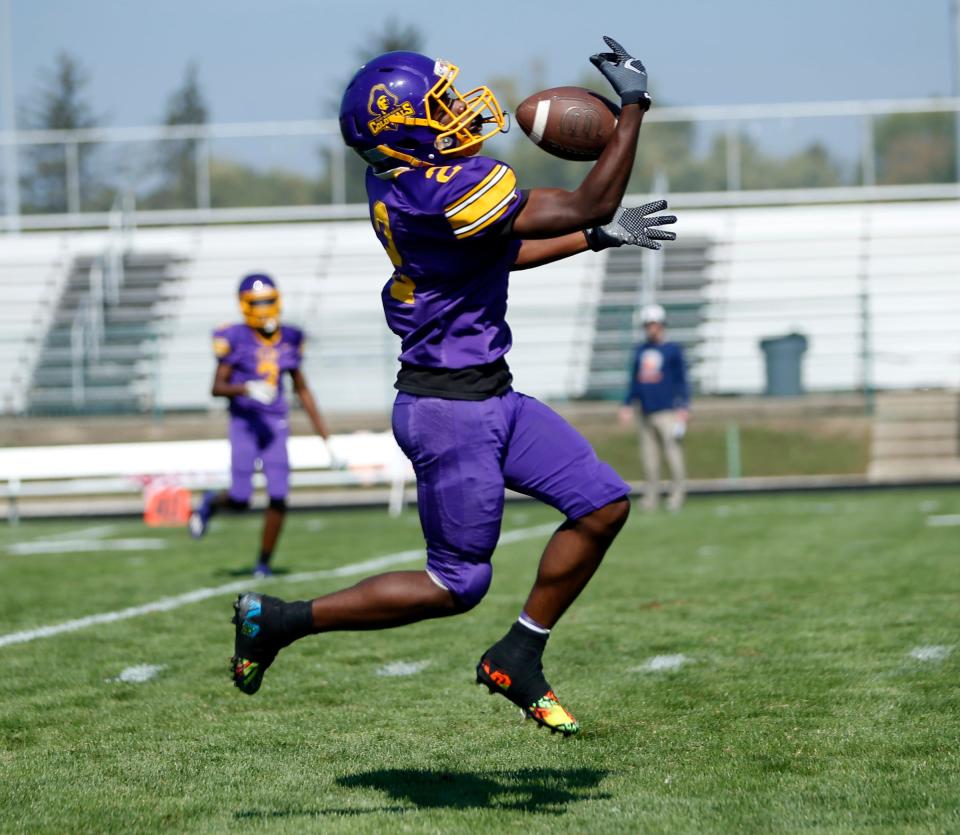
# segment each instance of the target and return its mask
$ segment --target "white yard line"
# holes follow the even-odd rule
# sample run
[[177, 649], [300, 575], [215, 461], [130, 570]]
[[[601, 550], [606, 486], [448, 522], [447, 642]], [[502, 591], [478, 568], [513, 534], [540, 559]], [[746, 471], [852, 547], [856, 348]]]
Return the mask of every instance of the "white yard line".
[[31, 541], [15, 543], [7, 547], [7, 553], [13, 556], [102, 552], [115, 551], [135, 551], [158, 550], [166, 548], [168, 544], [166, 540], [157, 538], [133, 538], [112, 540], [90, 539], [68, 539]]
[[113, 524], [90, 526], [78, 529], [75, 528], [66, 530], [56, 534], [49, 534], [37, 537], [32, 541], [41, 541], [71, 539], [101, 539], [114, 533], [117, 526]]
[[[198, 602], [222, 595], [247, 591], [255, 584], [251, 577], [214, 587], [207, 587], [171, 597], [162, 598], [153, 602], [116, 611], [101, 613], [38, 628], [0, 635], [0, 647], [22, 643], [80, 630], [94, 626], [126, 620], [158, 612], [169, 611], [183, 605]], [[272, 585], [279, 582], [291, 583], [353, 576], [367, 573], [399, 564], [426, 559], [423, 548], [418, 548], [381, 556], [375, 558], [330, 569], [276, 576], [268, 582]], [[556, 528], [556, 524], [546, 524], [507, 532], [500, 536], [499, 544], [505, 545], [552, 533]]]

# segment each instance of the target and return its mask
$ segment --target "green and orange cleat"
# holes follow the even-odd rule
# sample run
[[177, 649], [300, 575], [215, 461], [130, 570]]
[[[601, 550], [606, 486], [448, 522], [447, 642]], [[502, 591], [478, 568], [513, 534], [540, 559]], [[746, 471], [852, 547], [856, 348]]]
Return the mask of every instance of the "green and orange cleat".
[[[489, 653], [497, 647], [493, 647], [480, 661], [476, 670], [477, 683], [486, 686], [491, 694], [500, 694], [521, 708], [525, 717], [548, 729], [553, 733], [559, 733], [566, 737], [577, 734], [580, 730], [579, 725], [571, 713], [564, 708], [542, 674], [542, 668], [538, 662], [521, 673], [491, 659]], [[542, 695], [536, 696], [537, 691]]]

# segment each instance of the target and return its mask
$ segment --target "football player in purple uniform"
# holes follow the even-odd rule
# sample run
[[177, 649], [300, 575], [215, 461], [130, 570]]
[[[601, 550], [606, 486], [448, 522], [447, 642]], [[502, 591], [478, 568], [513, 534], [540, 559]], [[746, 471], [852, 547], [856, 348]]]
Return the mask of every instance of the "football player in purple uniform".
[[569, 736], [579, 728], [544, 677], [541, 659], [550, 631], [590, 579], [629, 514], [628, 485], [597, 456], [587, 441], [549, 407], [514, 390], [505, 357], [512, 338], [505, 320], [509, 274], [583, 252], [627, 244], [657, 248], [675, 235], [656, 227], [674, 222], [673, 216], [648, 217], [666, 206], [663, 201], [628, 210], [620, 206], [632, 169], [641, 121], [650, 103], [644, 66], [609, 38], [610, 51], [590, 58], [620, 96], [623, 107], [615, 133], [577, 190], [518, 189], [514, 171], [501, 161], [476, 155], [484, 141], [504, 128], [505, 119], [497, 100], [486, 86], [461, 94], [452, 86], [459, 68], [412, 52], [387, 53], [362, 66], [345, 91], [339, 117], [344, 140], [369, 163], [366, 179], [372, 225], [395, 270], [381, 293], [388, 326], [402, 339], [393, 421], [394, 434], [417, 472], [419, 514], [427, 545], [426, 570], [385, 573], [312, 601], [287, 602], [257, 593], [242, 594], [236, 603], [233, 681], [244, 693], [254, 694], [279, 650], [300, 637], [321, 632], [386, 628], [465, 612], [481, 601], [491, 582], [491, 560], [500, 532], [505, 486], [556, 507], [566, 517], [545, 548], [533, 587], [519, 616], [505, 636], [481, 655], [476, 680], [510, 700], [541, 725]]
[[[285, 519], [290, 470], [286, 443], [289, 432], [288, 405], [283, 393], [282, 376], [287, 373], [315, 431], [326, 441], [330, 435], [300, 367], [305, 337], [300, 329], [280, 323], [280, 294], [272, 278], [264, 274], [249, 274], [241, 280], [238, 293], [244, 323], [219, 327], [213, 334], [214, 353], [218, 362], [211, 394], [229, 399], [229, 437], [231, 449], [231, 486], [227, 490], [207, 492], [189, 520], [190, 534], [197, 539], [205, 535], [210, 519], [220, 510], [246, 511], [252, 495], [252, 477], [258, 460], [266, 479], [269, 502], [265, 514], [260, 552], [253, 573], [260, 577], [272, 575], [270, 562]], [[331, 462], [337, 463], [331, 452]]]

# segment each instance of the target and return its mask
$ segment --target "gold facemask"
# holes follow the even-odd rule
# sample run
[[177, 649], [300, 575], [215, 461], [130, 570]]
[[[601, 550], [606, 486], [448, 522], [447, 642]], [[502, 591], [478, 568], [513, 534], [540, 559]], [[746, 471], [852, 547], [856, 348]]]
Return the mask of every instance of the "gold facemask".
[[[460, 72], [459, 67], [443, 60], [438, 60], [435, 65], [435, 73], [440, 77], [425, 97], [426, 118], [398, 114], [390, 120], [402, 124], [428, 127], [439, 133], [434, 144], [441, 155], [467, 155], [463, 152], [473, 148], [475, 154], [486, 139], [503, 130], [506, 122], [504, 114], [495, 96], [487, 86], [480, 86], [462, 95], [452, 84]], [[456, 101], [463, 104], [463, 111], [457, 114], [453, 108]]]
[[281, 312], [280, 295], [277, 288], [266, 286], [258, 291], [247, 291], [240, 294], [240, 306], [244, 321], [250, 327], [272, 334], [279, 328], [280, 312]]

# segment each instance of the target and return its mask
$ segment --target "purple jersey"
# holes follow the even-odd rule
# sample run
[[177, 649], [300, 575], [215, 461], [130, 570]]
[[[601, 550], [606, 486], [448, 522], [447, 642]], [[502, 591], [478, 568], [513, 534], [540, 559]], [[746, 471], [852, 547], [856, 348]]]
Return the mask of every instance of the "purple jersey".
[[287, 416], [288, 406], [282, 390], [282, 374], [300, 368], [304, 342], [303, 332], [298, 328], [282, 325], [270, 340], [245, 324], [235, 324], [218, 328], [213, 335], [214, 352], [219, 362], [228, 364], [232, 370], [228, 382], [237, 384], [255, 380], [264, 380], [277, 386], [277, 395], [271, 404], [262, 404], [244, 396], [230, 398], [230, 413], [241, 417], [252, 413]]
[[513, 170], [504, 163], [480, 156], [451, 159], [451, 165], [401, 170], [381, 179], [368, 169], [366, 183], [373, 226], [395, 269], [381, 293], [388, 326], [402, 339], [401, 362], [429, 368], [459, 369], [488, 364], [501, 359], [511, 347], [511, 332], [505, 320], [509, 273], [521, 243], [504, 235], [523, 203]]

